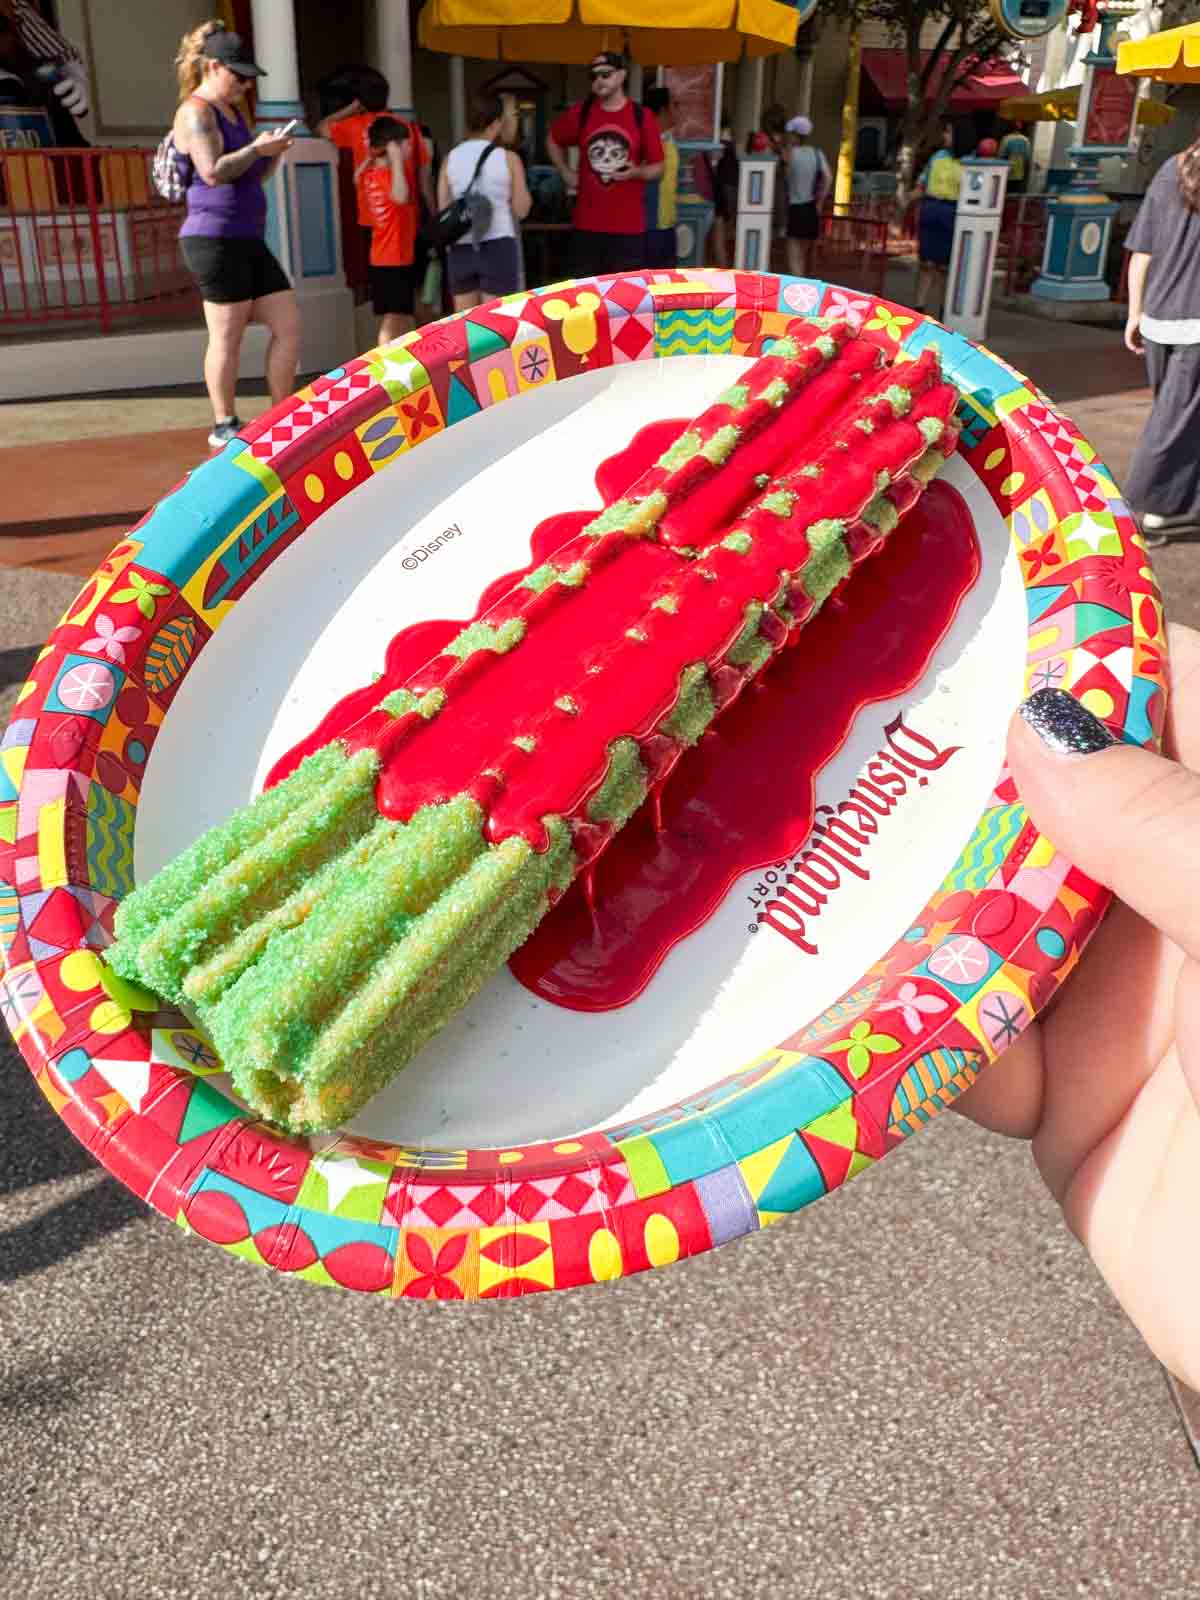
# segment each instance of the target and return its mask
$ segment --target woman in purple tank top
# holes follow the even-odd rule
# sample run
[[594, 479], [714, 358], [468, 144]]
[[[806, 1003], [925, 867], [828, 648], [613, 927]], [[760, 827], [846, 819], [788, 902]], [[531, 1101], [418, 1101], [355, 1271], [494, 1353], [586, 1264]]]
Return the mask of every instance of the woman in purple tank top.
[[201, 291], [209, 335], [203, 373], [215, 416], [209, 446], [221, 449], [240, 429], [235, 400], [242, 337], [249, 321], [264, 323], [270, 332], [266, 371], [272, 402], [277, 403], [292, 393], [299, 353], [300, 321], [296, 298], [285, 273], [265, 243], [266, 201], [263, 185], [292, 139], [274, 132], [251, 133], [243, 109], [247, 88], [262, 71], [251, 59], [240, 36], [211, 21], [184, 36], [176, 59], [181, 97], [172, 131], [186, 189], [187, 216], [179, 234], [183, 259]]

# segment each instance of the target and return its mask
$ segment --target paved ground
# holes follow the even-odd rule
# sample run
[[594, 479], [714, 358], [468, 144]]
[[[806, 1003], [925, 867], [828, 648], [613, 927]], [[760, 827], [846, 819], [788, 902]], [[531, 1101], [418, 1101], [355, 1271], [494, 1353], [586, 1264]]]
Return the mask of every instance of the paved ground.
[[[638, 1595], [668, 1600], [805, 1596], [823, 1600], [1061, 1600], [1067, 1596], [1196, 1600], [1200, 1477], [1168, 1386], [1046, 1199], [1025, 1151], [947, 1116], [858, 1182], [775, 1229], [683, 1266], [598, 1290], [484, 1307], [372, 1303], [259, 1272], [173, 1229], [101, 1172], [50, 1113], [14, 1052], [0, 1045], [0, 1389], [5, 1459], [0, 1485], [0, 1588], [25, 1600], [185, 1600], [213, 1594], [322, 1600], [352, 1593], [487, 1600], [516, 1592], [542, 1600]], [[157, 436], [162, 476], [110, 496], [111, 444], [89, 459], [88, 498], [49, 500], [74, 443], [34, 480], [43, 439], [62, 436], [55, 409], [0, 408], [0, 432], [16, 413], [26, 439], [0, 454], [0, 517], [22, 492], [44, 521], [132, 512], [176, 479], [195, 417], [178, 397], [131, 400], [122, 426], [92, 436]], [[1065, 340], [1059, 327], [998, 319], [990, 342], [1065, 402], [1121, 476], [1147, 404], [1139, 371], [1107, 333]], [[25, 566], [0, 580], [0, 727], [30, 658], [77, 587], [77, 578]], [[1156, 558], [1173, 615], [1200, 621], [1195, 549], [1172, 547]], [[9, 537], [48, 540], [44, 562], [96, 527]], [[9, 464], [28, 447], [27, 478], [17, 485]]]

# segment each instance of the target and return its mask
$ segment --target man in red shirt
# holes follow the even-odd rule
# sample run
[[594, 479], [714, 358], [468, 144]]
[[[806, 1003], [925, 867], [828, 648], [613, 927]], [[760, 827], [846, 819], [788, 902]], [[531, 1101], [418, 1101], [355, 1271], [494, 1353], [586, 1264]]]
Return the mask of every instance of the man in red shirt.
[[[662, 176], [664, 154], [656, 120], [625, 96], [626, 64], [619, 52], [600, 52], [590, 64], [592, 94], [566, 110], [553, 122], [546, 147], [570, 194], [577, 193], [572, 240], [572, 272], [578, 278], [634, 269], [644, 265], [643, 185]], [[573, 145], [580, 148], [578, 175], [570, 170], [562, 152]]]

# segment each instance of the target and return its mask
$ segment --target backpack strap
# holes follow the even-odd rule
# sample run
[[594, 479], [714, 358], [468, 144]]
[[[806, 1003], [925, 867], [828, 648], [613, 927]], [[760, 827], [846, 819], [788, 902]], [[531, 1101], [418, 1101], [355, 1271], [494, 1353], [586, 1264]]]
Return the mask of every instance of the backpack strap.
[[472, 176], [463, 192], [464, 196], [471, 192], [478, 180], [484, 165], [491, 153], [499, 147], [499, 141], [493, 140], [487, 144], [477, 160]]

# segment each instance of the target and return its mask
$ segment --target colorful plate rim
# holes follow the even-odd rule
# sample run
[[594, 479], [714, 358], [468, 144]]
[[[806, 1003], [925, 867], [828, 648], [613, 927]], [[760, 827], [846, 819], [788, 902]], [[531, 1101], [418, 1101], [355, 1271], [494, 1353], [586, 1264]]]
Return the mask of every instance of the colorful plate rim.
[[961, 394], [962, 452], [1006, 521], [1025, 582], [1030, 627], [1026, 687], [1069, 686], [1124, 740], [1157, 745], [1165, 714], [1164, 609], [1135, 522], [1091, 446], [1033, 385], [987, 350], [904, 307], [817, 280], [708, 269], [617, 275], [521, 293], [430, 325], [327, 374], [256, 421], [154, 507], [90, 578], [37, 659], [0, 749], [0, 1003], [17, 1044], [55, 1113], [115, 1176], [164, 1215], [247, 1259], [312, 1280], [397, 1298], [503, 1298], [611, 1279], [699, 1253], [776, 1221], [873, 1164], [949, 1102], [1022, 1030], [1069, 973], [1107, 904], [1107, 893], [1064, 861], [1031, 825], [1003, 771], [972, 838], [909, 932], [840, 1001], [803, 1030], [698, 1095], [640, 1123], [514, 1149], [409, 1149], [349, 1135], [294, 1139], [258, 1121], [207, 1082], [220, 1066], [189, 1022], [109, 974], [101, 961], [116, 901], [132, 882], [132, 836], [141, 772], [179, 683], [231, 606], [284, 550], [352, 488], [468, 414], [597, 366], [691, 354], [757, 355], [799, 317], [842, 317], [904, 359], [933, 344]]

